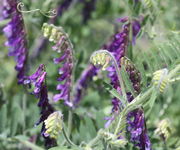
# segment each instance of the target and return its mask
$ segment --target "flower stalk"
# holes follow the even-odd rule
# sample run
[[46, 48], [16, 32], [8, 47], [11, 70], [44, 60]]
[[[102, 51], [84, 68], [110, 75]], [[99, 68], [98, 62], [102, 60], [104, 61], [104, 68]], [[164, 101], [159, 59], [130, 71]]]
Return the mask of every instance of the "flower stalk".
[[[95, 66], [97, 64], [94, 62], [93, 61], [94, 56], [98, 55], [96, 54], [104, 53], [108, 55], [111, 59], [115, 68], [117, 74], [118, 80], [122, 91], [123, 92], [119, 94], [121, 95], [125, 98], [123, 99], [127, 99], [125, 89], [124, 83], [123, 82], [121, 73], [116, 60], [115, 58], [109, 51], [105, 50], [99, 50], [97, 51], [92, 54], [90, 59], [92, 63], [94, 63]], [[103, 61], [101, 59], [103, 58], [94, 58], [100, 62]]]

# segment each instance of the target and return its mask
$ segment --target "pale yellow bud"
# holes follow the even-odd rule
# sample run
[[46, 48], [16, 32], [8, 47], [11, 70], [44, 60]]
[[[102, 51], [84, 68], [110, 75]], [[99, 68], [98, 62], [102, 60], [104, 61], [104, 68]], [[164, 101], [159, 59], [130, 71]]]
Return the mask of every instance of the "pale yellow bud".
[[58, 135], [62, 130], [63, 126], [63, 118], [62, 118], [63, 116], [61, 112], [59, 111], [57, 111], [53, 113], [48, 116], [48, 118], [44, 121], [46, 130], [45, 132], [45, 136], [50, 136], [52, 138], [57, 139]]

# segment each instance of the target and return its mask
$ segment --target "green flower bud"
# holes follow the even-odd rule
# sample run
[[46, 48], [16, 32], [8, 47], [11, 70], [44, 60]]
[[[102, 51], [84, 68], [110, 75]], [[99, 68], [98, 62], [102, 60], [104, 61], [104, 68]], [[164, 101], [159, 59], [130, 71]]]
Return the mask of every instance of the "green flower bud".
[[168, 83], [169, 83], [168, 75], [168, 71], [165, 67], [164, 69], [159, 70], [153, 73], [153, 84], [158, 87], [159, 90], [162, 94], [164, 92], [165, 88], [166, 88]]
[[157, 128], [155, 131], [155, 133], [159, 135], [165, 140], [167, 140], [171, 135], [173, 131], [173, 128], [169, 119], [165, 119], [163, 120], [162, 120], [158, 123]]
[[103, 71], [106, 70], [106, 69], [108, 66], [111, 60], [110, 56], [108, 55], [104, 52], [99, 52], [101, 53], [96, 52], [91, 56], [90, 60], [93, 65], [97, 66], [101, 66]]
[[63, 116], [61, 112], [59, 111], [57, 111], [49, 115], [47, 119], [44, 121], [46, 130], [44, 134], [46, 136], [50, 136], [52, 138], [57, 139], [59, 133], [62, 131], [63, 127]]

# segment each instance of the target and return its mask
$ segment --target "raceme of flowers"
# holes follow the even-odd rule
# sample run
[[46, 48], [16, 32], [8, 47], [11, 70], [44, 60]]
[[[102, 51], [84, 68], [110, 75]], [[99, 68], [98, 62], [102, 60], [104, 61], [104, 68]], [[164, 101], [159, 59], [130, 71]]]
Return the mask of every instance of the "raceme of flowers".
[[46, 146], [49, 147], [56, 145], [55, 142], [56, 144], [55, 140], [50, 138], [51, 137], [45, 136], [46, 130], [44, 121], [47, 119], [50, 114], [54, 112], [54, 108], [49, 103], [48, 96], [48, 92], [46, 82], [46, 74], [45, 67], [42, 63], [38, 68], [35, 73], [29, 76], [26, 76], [26, 79], [24, 81], [24, 85], [29, 85], [33, 90], [32, 94], [34, 95], [39, 99], [38, 106], [39, 107], [41, 108], [41, 115], [39, 121], [35, 124], [38, 125], [41, 123], [43, 123], [41, 131], [41, 133], [46, 140], [45, 143]]
[[17, 70], [18, 74], [17, 73], [18, 83], [22, 85], [26, 71], [26, 70], [27, 52], [28, 54], [27, 47], [26, 34], [24, 26], [24, 23], [22, 15], [17, 9], [17, 1], [15, 0], [14, 1], [10, 0], [4, 0], [3, 3], [3, 11], [2, 11], [4, 20], [5, 19], [10, 18], [10, 22], [4, 27], [3, 31], [5, 35], [7, 38], [7, 40], [5, 44], [8, 48], [9, 46], [9, 56], [14, 56], [16, 63], [15, 69]]
[[58, 81], [61, 83], [57, 85], [57, 90], [61, 91], [60, 92], [60, 93], [55, 95], [53, 99], [55, 100], [53, 101], [64, 100], [65, 104], [71, 107], [73, 106], [72, 102], [70, 102], [70, 95], [72, 79], [73, 63], [73, 57], [72, 50], [73, 48], [71, 43], [69, 40], [68, 36], [63, 30], [61, 27], [57, 27], [51, 24], [51, 25], [45, 23], [42, 28], [44, 36], [48, 38], [49, 40], [50, 41], [55, 43], [56, 44], [52, 47], [54, 51], [58, 52], [60, 55], [60, 57], [59, 58], [55, 58], [54, 61], [55, 64], [62, 64], [62, 67], [59, 68], [59, 72], [58, 70], [60, 77], [59, 75]]

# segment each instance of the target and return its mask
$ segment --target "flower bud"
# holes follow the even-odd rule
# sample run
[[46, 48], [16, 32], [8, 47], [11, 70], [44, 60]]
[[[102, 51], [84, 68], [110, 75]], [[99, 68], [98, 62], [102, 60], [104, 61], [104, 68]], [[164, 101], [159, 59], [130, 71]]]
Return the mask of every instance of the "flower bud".
[[106, 70], [106, 69], [108, 66], [111, 60], [110, 56], [108, 55], [104, 52], [96, 52], [91, 56], [90, 60], [93, 65], [97, 66], [101, 66], [103, 71]]
[[49, 136], [52, 138], [56, 139], [58, 138], [58, 134], [62, 131], [63, 127], [63, 116], [61, 112], [59, 111], [57, 111], [49, 115], [47, 119], [44, 121], [46, 130], [44, 134], [44, 136], [48, 137]]
[[173, 129], [171, 123], [169, 119], [165, 119], [161, 120], [158, 124], [158, 126], [155, 132], [155, 133], [159, 135], [165, 140], [167, 140], [171, 135], [173, 131]]
[[160, 70], [159, 70], [153, 73], [153, 84], [158, 87], [159, 90], [162, 94], [164, 92], [165, 88], [166, 88], [169, 81], [168, 76], [167, 78], [168, 74], [168, 70], [165, 68]]

